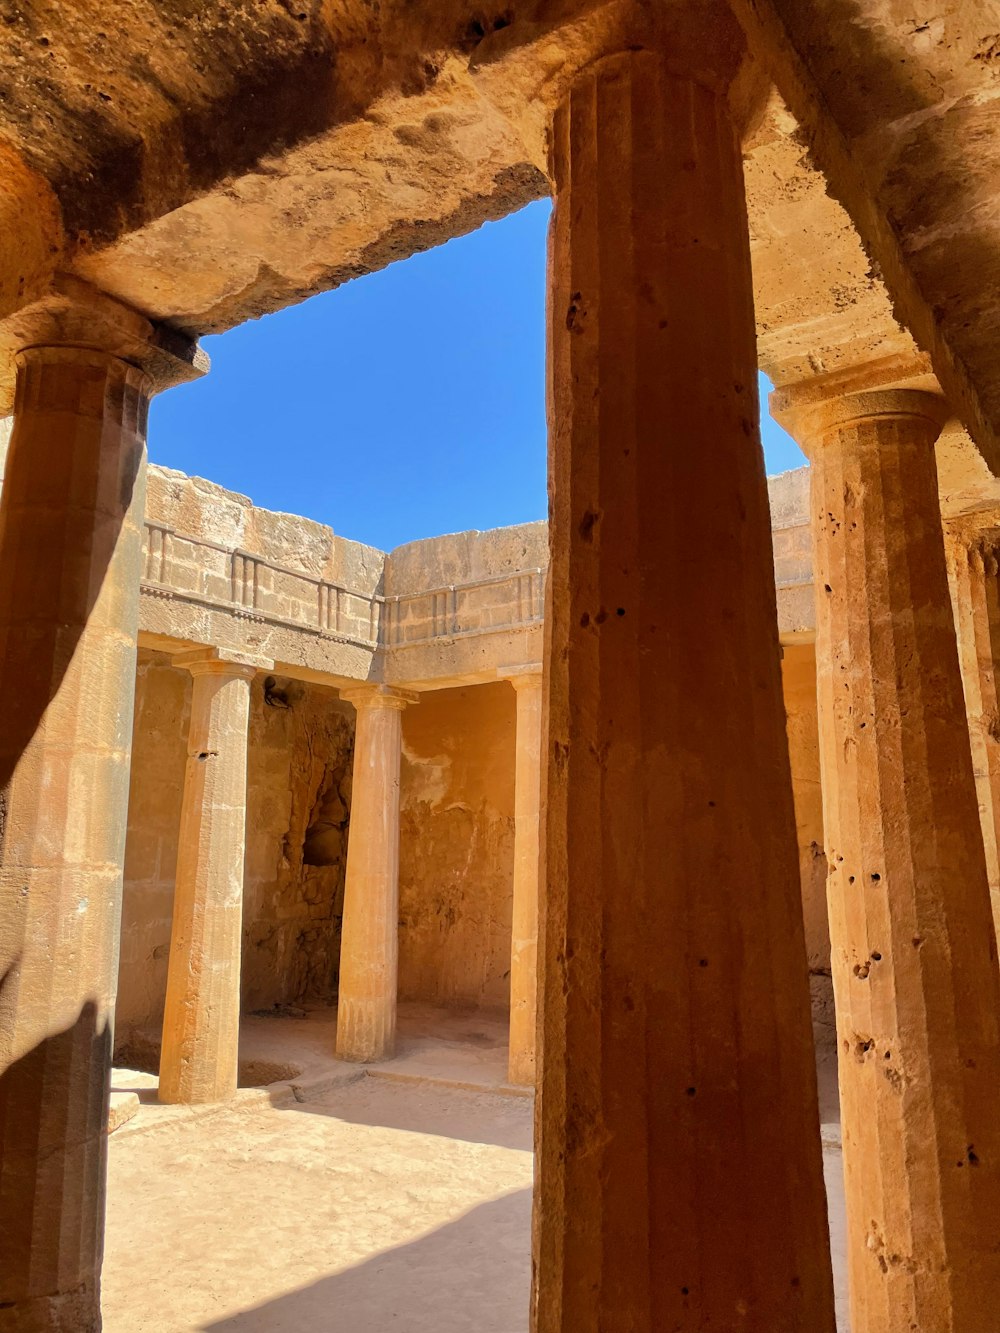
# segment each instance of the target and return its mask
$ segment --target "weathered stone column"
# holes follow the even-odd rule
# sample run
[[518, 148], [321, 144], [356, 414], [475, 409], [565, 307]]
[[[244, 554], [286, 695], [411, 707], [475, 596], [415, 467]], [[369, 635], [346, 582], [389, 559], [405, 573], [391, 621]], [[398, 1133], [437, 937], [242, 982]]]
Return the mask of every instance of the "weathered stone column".
[[946, 525], [946, 545], [959, 654], [995, 929], [1000, 929], [1000, 690], [997, 678], [997, 664], [1000, 659], [1000, 584], [997, 549], [1000, 544], [1000, 532], [975, 530], [965, 521]]
[[342, 930], [338, 1001], [337, 1055], [344, 1060], [370, 1062], [392, 1057], [395, 1043], [398, 961], [399, 799], [402, 709], [418, 696], [376, 684], [343, 691], [341, 697], [353, 703], [357, 711], [348, 850]]
[[943, 545], [934, 445], [947, 408], [938, 395], [889, 389], [839, 398], [801, 419], [811, 456], [817, 607], [817, 668], [833, 970], [838, 1026], [844, 1161], [848, 1216], [852, 1328], [862, 1333], [910, 1333], [911, 1329], [980, 1333], [985, 1312], [1000, 1307], [1000, 1116], [1000, 980]]
[[176, 872], [168, 976], [161, 1045], [158, 1098], [161, 1102], [191, 1104], [217, 1102], [231, 1098], [237, 1090], [241, 951], [250, 684], [257, 671], [273, 668], [273, 662], [214, 648], [176, 655], [172, 662], [191, 671], [193, 687]]
[[[724, 94], [648, 49], [598, 59], [577, 76], [557, 112], [551, 139], [555, 205], [550, 242], [550, 537], [545, 907], [543, 912], [544, 1004], [533, 1298], [537, 1333], [725, 1329], [751, 1333], [832, 1333], [834, 1319], [796, 840], [782, 697], [768, 503], [758, 428], [755, 329], [740, 139]], [[698, 48], [707, 62], [729, 45], [713, 41]]]
[[537, 955], [539, 906], [539, 822], [541, 787], [542, 674], [539, 670], [508, 676], [516, 692], [515, 831], [511, 956], [508, 1078], [512, 1084], [534, 1085], [536, 1075]]
[[106, 1134], [131, 742], [145, 474], [147, 402], [155, 381], [136, 363], [151, 353], [152, 326], [133, 312], [79, 285], [74, 297], [60, 296], [23, 314], [13, 332], [20, 338], [14, 419], [0, 508], [0, 697], [5, 701], [0, 736], [0, 1328], [83, 1333], [100, 1328], [99, 1280], [103, 1241]]

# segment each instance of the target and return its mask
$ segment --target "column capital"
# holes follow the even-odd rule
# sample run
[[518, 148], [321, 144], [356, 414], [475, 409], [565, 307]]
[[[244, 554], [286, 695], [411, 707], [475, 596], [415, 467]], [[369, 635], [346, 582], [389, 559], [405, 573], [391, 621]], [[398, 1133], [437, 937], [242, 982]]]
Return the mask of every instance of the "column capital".
[[870, 388], [855, 392], [823, 392], [820, 387], [803, 385], [770, 394], [770, 409], [772, 417], [791, 433], [807, 452], [831, 435], [865, 421], [907, 418], [923, 421], [932, 430], [927, 443], [933, 444], [946, 422], [954, 415], [944, 396], [929, 389], [897, 386]]
[[394, 709], [401, 710], [408, 706], [419, 703], [419, 693], [380, 684], [370, 684], [357, 685], [340, 691], [340, 697], [344, 700], [352, 703], [357, 710], [368, 709]]
[[497, 668], [497, 676], [499, 680], [509, 681], [516, 691], [525, 688], [541, 688], [543, 680], [543, 666], [541, 662], [532, 662], [528, 663], [516, 664]]
[[186, 669], [193, 675], [213, 675], [252, 678], [260, 671], [270, 671], [274, 669], [274, 661], [268, 658], [212, 646], [175, 654], [172, 658], [172, 665]]
[[165, 325], [150, 320], [132, 308], [72, 275], [58, 274], [46, 295], [0, 323], [0, 414], [6, 414], [12, 407], [16, 364], [28, 352], [52, 349], [112, 357], [136, 368], [146, 376], [148, 392], [153, 394], [176, 384], [202, 377], [210, 367], [207, 356], [195, 340]]

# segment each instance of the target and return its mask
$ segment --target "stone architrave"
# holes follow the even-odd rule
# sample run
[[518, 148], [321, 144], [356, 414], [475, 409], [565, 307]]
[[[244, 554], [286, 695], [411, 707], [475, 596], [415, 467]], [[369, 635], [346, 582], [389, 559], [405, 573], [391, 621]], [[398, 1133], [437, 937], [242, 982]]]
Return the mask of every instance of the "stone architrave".
[[398, 963], [400, 777], [402, 709], [418, 700], [416, 694], [380, 685], [368, 685], [341, 691], [341, 697], [354, 704], [357, 713], [338, 993], [337, 1054], [341, 1059], [358, 1062], [374, 1062], [392, 1057], [395, 1045]]
[[865, 1333], [979, 1333], [1000, 1304], [1000, 1116], [1000, 978], [942, 534], [934, 444], [949, 409], [938, 395], [902, 388], [844, 396], [789, 419], [810, 448], [817, 607], [817, 675], [833, 975], [837, 1017], [852, 1328]]
[[543, 702], [543, 678], [540, 664], [502, 673], [516, 690], [515, 817], [514, 872], [513, 879], [508, 1078], [512, 1084], [534, 1086], [536, 1076], [537, 968], [540, 874], [539, 828], [541, 797], [541, 754]]
[[542, 1044], [533, 1304], [536, 1333], [726, 1329], [750, 1333], [833, 1333], [834, 1311], [792, 792], [784, 721], [768, 504], [758, 425], [755, 331], [740, 135], [720, 75], [702, 69], [724, 50], [716, 44], [627, 50], [583, 66], [557, 110], [550, 142], [555, 201], [550, 242], [550, 570], [546, 634], [548, 686]]
[[71, 279], [61, 292], [20, 314], [12, 335], [18, 338], [16, 402], [0, 508], [0, 695], [6, 702], [0, 737], [0, 1327], [94, 1333], [100, 1328], [99, 1289], [103, 1243], [106, 1145], [133, 710], [149, 394], [156, 388], [196, 372], [192, 356], [169, 369], [184, 339], [168, 337], [174, 352], [164, 351], [159, 330], [133, 311]]
[[209, 647], [174, 656], [174, 665], [188, 669], [193, 681], [175, 885], [167, 987], [161, 1043], [158, 1098], [161, 1102], [191, 1104], [230, 1100], [237, 1090], [240, 1001], [240, 979], [250, 687], [256, 672], [273, 668], [273, 661]]

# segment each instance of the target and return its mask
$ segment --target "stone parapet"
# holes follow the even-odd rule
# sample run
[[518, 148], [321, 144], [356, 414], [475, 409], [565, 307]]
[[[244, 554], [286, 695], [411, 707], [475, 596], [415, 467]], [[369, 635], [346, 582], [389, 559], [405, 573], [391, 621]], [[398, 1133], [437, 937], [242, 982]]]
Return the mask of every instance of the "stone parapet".
[[[151, 467], [144, 536], [140, 632], [145, 646], [174, 651], [204, 644], [273, 658], [280, 673], [337, 685], [369, 680], [419, 689], [493, 680], [506, 662], [541, 660], [548, 526], [542, 522], [413, 542], [388, 553], [337, 536], [330, 528], [307, 519], [257, 508], [248, 499], [201, 479]], [[804, 468], [768, 479], [780, 632], [786, 643], [812, 638], [815, 626], [808, 520], [808, 471]]]

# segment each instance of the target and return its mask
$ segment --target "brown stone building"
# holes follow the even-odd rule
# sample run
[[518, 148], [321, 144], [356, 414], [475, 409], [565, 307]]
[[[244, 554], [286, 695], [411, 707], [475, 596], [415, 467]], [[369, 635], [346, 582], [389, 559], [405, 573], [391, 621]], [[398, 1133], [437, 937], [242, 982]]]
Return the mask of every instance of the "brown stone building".
[[[236, 1088], [241, 953], [247, 1007], [338, 993], [337, 1048], [343, 1060], [377, 1060], [393, 1048], [397, 993], [510, 1006], [515, 1078], [539, 1055], [532, 1326], [540, 1333], [719, 1329], [832, 1333], [834, 1313], [810, 1004], [829, 1027], [821, 885], [825, 885], [839, 1075], [853, 1333], [983, 1333], [1000, 1297], [1000, 985], [991, 899], [997, 903], [997, 565], [1000, 22], [993, 5], [963, 0], [903, 7], [874, 0], [541, 0], [489, 10], [460, 1], [56, 5], [26, 2], [4, 12], [0, 99], [0, 412], [13, 414], [0, 524], [0, 1330], [98, 1330], [108, 1099], [121, 948], [118, 1038], [139, 1049], [164, 1008], [159, 1094], [167, 1102], [213, 1101]], [[168, 473], [145, 476], [149, 395], [207, 370], [195, 340], [333, 286], [549, 193], [555, 201], [550, 243], [548, 560], [541, 528], [447, 539], [383, 556]], [[808, 521], [770, 523], [757, 426], [757, 367], [777, 385], [771, 408], [810, 455]], [[806, 642], [807, 527], [815, 598], [814, 651]]]

